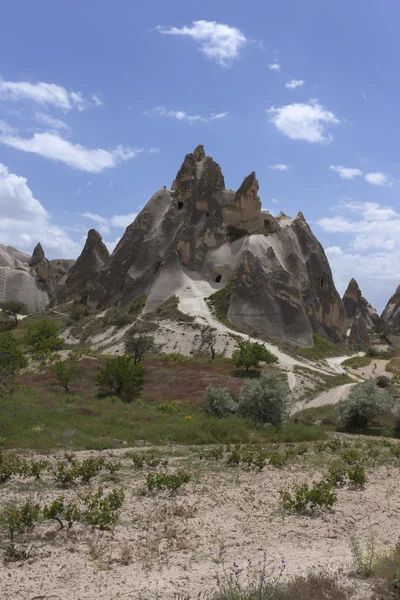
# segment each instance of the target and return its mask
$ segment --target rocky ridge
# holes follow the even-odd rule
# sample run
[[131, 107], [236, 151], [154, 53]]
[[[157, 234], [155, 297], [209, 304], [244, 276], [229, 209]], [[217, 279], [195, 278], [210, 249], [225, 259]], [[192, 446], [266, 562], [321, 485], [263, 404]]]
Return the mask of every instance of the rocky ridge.
[[348, 342], [351, 347], [356, 347], [365, 350], [371, 345], [371, 335], [377, 332], [379, 321], [379, 316], [377, 312], [362, 295], [362, 293], [356, 280], [352, 277], [342, 299], [347, 315], [347, 334]]

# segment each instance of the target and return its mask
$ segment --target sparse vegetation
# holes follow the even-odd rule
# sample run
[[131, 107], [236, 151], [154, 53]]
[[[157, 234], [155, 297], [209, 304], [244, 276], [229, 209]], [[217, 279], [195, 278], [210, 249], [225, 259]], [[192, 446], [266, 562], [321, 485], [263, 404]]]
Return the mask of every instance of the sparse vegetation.
[[247, 380], [239, 396], [238, 414], [243, 417], [262, 423], [269, 423], [276, 426], [280, 426], [289, 415], [290, 409], [289, 389], [287, 383], [278, 373], [268, 372], [263, 372], [259, 379]]
[[308, 512], [313, 512], [317, 507], [320, 508], [330, 507], [337, 502], [337, 496], [333, 489], [332, 485], [328, 482], [324, 481], [314, 482], [311, 487], [306, 483], [294, 486], [293, 495], [287, 490], [281, 490], [280, 493], [282, 506], [285, 510], [292, 511], [301, 514]]
[[125, 352], [133, 358], [134, 365], [136, 365], [143, 360], [146, 354], [158, 354], [160, 351], [160, 347], [156, 344], [153, 336], [140, 334], [129, 337], [125, 344]]
[[217, 417], [223, 417], [227, 415], [236, 413], [238, 408], [238, 402], [233, 398], [231, 393], [226, 389], [221, 387], [209, 386], [205, 392], [205, 400], [204, 411], [206, 414], [213, 415]]
[[372, 361], [372, 357], [370, 356], [357, 356], [346, 359], [340, 364], [344, 367], [347, 367], [352, 369], [356, 369], [368, 366], [370, 365]]
[[312, 348], [302, 348], [298, 350], [298, 354], [303, 357], [311, 360], [320, 361], [330, 357], [339, 356], [349, 354], [349, 351], [344, 348], [317, 334], [316, 333], [313, 337], [314, 344]]
[[359, 384], [351, 389], [348, 397], [339, 404], [338, 409], [338, 417], [339, 421], [343, 427], [358, 429], [364, 428], [377, 416], [383, 413], [389, 409], [393, 402], [391, 396], [384, 390], [378, 387], [374, 381], [369, 381]]
[[146, 487], [149, 492], [166, 489], [173, 494], [177, 492], [182, 486], [190, 481], [192, 477], [190, 474], [182, 470], [180, 470], [175, 473], [171, 474], [163, 472], [159, 473], [149, 472], [146, 479]]
[[63, 340], [59, 336], [59, 327], [55, 321], [48, 319], [40, 319], [28, 322], [24, 330], [24, 342], [29, 352], [40, 357], [59, 350], [63, 348], [64, 344]]
[[258, 368], [261, 362], [272, 364], [278, 362], [278, 358], [274, 355], [261, 343], [241, 339], [237, 341], [235, 350], [232, 355], [232, 360], [238, 368], [245, 367], [246, 372], [252, 367]]
[[22, 302], [14, 300], [8, 300], [10, 301], [0, 302], [0, 310], [8, 316], [14, 319], [14, 325], [17, 326], [18, 324], [18, 315], [26, 315], [28, 312], [27, 306]]
[[207, 303], [211, 311], [217, 319], [232, 329], [232, 325], [228, 319], [228, 314], [230, 303], [231, 295], [234, 289], [234, 283], [231, 281], [226, 284], [224, 288], [218, 290], [207, 298]]
[[65, 392], [68, 394], [70, 390], [70, 384], [75, 381], [82, 377], [82, 367], [77, 361], [73, 359], [67, 360], [57, 360], [51, 368], [54, 375], [56, 379], [55, 384], [60, 386], [64, 388]]
[[135, 364], [130, 356], [117, 356], [113, 357], [107, 357], [105, 367], [99, 366], [96, 378], [96, 383], [102, 396], [113, 395], [117, 396], [126, 402], [131, 402], [138, 398], [143, 388], [145, 377], [145, 370], [142, 364]]
[[15, 383], [15, 379], [21, 369], [27, 366], [27, 360], [25, 356], [11, 332], [5, 332], [0, 333], [0, 394], [11, 391]]

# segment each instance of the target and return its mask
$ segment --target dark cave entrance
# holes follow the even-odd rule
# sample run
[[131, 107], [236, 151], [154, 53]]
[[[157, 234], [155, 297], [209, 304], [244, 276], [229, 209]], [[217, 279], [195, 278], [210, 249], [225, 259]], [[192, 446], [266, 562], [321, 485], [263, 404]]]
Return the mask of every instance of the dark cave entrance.
[[220, 281], [221, 283], [222, 275], [221, 276], [220, 274], [215, 277], [215, 282], [219, 283]]

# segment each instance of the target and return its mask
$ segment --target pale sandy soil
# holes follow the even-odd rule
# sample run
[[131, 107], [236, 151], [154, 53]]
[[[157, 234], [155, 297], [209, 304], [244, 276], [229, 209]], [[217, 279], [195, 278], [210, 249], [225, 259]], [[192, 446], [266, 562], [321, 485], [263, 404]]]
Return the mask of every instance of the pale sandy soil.
[[[181, 466], [194, 475], [193, 481], [177, 496], [171, 497], [165, 492], [150, 496], [141, 494], [146, 472], [132, 469], [130, 458], [123, 458], [124, 451], [103, 452], [123, 460], [123, 468], [115, 482], [103, 481], [106, 489], [122, 486], [127, 494], [116, 529], [111, 532], [92, 531], [87, 525], [75, 525], [71, 531], [57, 531], [57, 523], [42, 524], [23, 543], [33, 544], [29, 561], [0, 565], [0, 600], [50, 599], [55, 600], [110, 600], [127, 598], [137, 600], [172, 600], [175, 593], [194, 600], [199, 592], [215, 589], [221, 554], [228, 571], [234, 561], [244, 568], [250, 559], [254, 565], [261, 564], [264, 554], [272, 568], [285, 560], [287, 576], [325, 567], [347, 573], [351, 560], [349, 538], [355, 535], [364, 545], [372, 533], [377, 547], [387, 550], [395, 545], [400, 536], [400, 471], [398, 467], [382, 466], [368, 469], [369, 482], [364, 490], [338, 489], [338, 501], [333, 510], [323, 512], [313, 517], [283, 514], [278, 508], [279, 490], [293, 484], [320, 478], [326, 471], [323, 455], [305, 454], [283, 468], [266, 467], [260, 472], [249, 472], [242, 469], [198, 460], [198, 448], [177, 448], [175, 458], [170, 459], [169, 471]], [[15, 479], [1, 486], [1, 504], [7, 501], [21, 501], [28, 496], [44, 504], [63, 493], [48, 476], [43, 482]], [[64, 492], [67, 497], [73, 497], [83, 489], [79, 484], [76, 489]], [[100, 452], [80, 452], [77, 457], [98, 456]], [[353, 597], [368, 600], [369, 596], [363, 587], [363, 593]], [[93, 487], [103, 480], [98, 476]]]

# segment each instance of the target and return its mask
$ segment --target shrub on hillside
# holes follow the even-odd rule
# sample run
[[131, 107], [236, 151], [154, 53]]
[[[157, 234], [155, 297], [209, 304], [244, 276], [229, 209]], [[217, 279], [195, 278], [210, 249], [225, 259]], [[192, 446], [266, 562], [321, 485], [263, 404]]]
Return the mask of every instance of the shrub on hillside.
[[263, 344], [256, 342], [252, 342], [249, 340], [237, 340], [236, 347], [232, 355], [232, 359], [237, 367], [245, 367], [247, 372], [250, 367], [259, 367], [260, 362], [271, 363], [276, 363], [279, 359], [269, 351]]
[[28, 310], [26, 305], [21, 302], [13, 300], [9, 301], [1, 302], [0, 305], [0, 310], [8, 316], [13, 318], [16, 326], [18, 325], [18, 314], [27, 314]]
[[109, 396], [114, 395], [126, 402], [130, 402], [139, 397], [144, 385], [145, 377], [145, 370], [142, 364], [135, 364], [130, 356], [107, 357], [105, 367], [99, 366], [97, 375], [95, 381], [99, 390], [99, 394], [103, 396]]
[[0, 333], [0, 393], [12, 389], [15, 378], [21, 369], [27, 366], [27, 360], [24, 354], [21, 350], [15, 337], [9, 332]]
[[340, 424], [346, 428], [364, 428], [377, 416], [387, 411], [390, 407], [392, 403], [392, 399], [388, 392], [378, 387], [374, 381], [366, 381], [352, 388], [348, 397], [339, 404], [338, 409], [338, 419]]
[[290, 391], [287, 383], [280, 374], [269, 372], [263, 372], [259, 379], [247, 380], [239, 396], [238, 414], [245, 418], [249, 418], [255, 421], [263, 423], [269, 423], [276, 426], [281, 425], [285, 419], [289, 416], [291, 403], [289, 396]]
[[26, 346], [31, 353], [40, 354], [45, 354], [62, 349], [64, 344], [63, 339], [59, 337], [59, 329], [57, 324], [53, 321], [46, 319], [41, 319], [27, 324], [25, 329], [24, 340]]
[[158, 354], [160, 350], [159, 346], [155, 342], [154, 337], [150, 335], [135, 335], [128, 339], [125, 344], [125, 350], [126, 354], [132, 356], [135, 365], [142, 361], [146, 354]]
[[205, 392], [205, 398], [204, 413], [218, 417], [222, 417], [228, 414], [237, 412], [238, 404], [233, 398], [229, 391], [225, 388], [213, 386], [208, 386]]
[[60, 386], [64, 388], [66, 393], [69, 394], [69, 387], [72, 382], [76, 380], [81, 378], [83, 370], [81, 365], [79, 365], [77, 361], [72, 359], [67, 361], [58, 360], [52, 367], [52, 372], [56, 378], [55, 384]]

